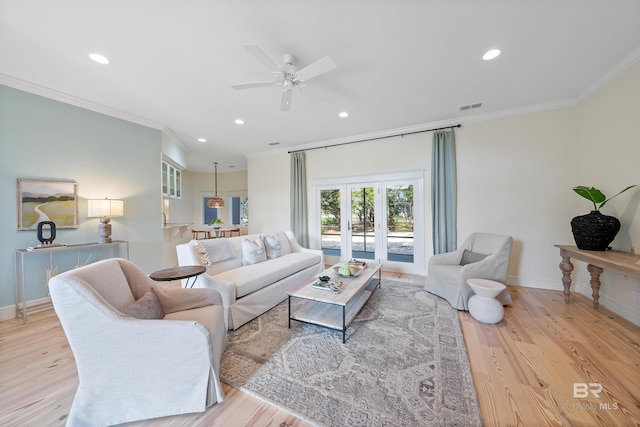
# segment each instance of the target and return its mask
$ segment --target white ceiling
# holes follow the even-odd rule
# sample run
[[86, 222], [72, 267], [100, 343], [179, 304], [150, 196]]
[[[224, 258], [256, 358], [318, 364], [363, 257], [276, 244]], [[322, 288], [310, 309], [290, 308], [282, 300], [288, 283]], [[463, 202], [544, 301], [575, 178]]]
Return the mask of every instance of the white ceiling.
[[[0, 0], [0, 84], [8, 85], [158, 128], [172, 134], [188, 152], [188, 169], [210, 171], [215, 160], [223, 171], [246, 168], [246, 155], [271, 150], [288, 150], [432, 127], [575, 104], [640, 58], [640, 0], [375, 0], [287, 0], [219, 0], [215, 1], [165, 0], [116, 1]], [[271, 72], [242, 48], [242, 44], [255, 43], [278, 63], [286, 52], [294, 55], [301, 67], [329, 54], [339, 68], [310, 81], [307, 93], [295, 91], [291, 111], [280, 112], [280, 87], [235, 91], [229, 85], [271, 79]], [[98, 65], [87, 58], [90, 52], [99, 52], [111, 59], [110, 65]], [[503, 54], [491, 62], [480, 58], [490, 48], [500, 48]], [[459, 106], [483, 101], [483, 107], [463, 112]], [[340, 111], [351, 113], [347, 119], [337, 118]], [[243, 127], [234, 123], [236, 117], [245, 120]], [[199, 137], [207, 138], [207, 143], [196, 142]]]

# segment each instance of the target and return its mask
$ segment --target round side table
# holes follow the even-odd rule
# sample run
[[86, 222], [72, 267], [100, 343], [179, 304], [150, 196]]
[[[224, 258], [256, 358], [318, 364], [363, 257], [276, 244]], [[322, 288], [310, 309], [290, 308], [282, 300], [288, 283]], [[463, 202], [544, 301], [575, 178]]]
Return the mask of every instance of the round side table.
[[468, 301], [469, 313], [477, 320], [484, 323], [491, 324], [499, 323], [503, 319], [504, 311], [502, 303], [495, 298], [501, 292], [506, 289], [505, 285], [496, 281], [485, 279], [472, 279], [466, 281], [475, 293]]
[[[191, 287], [194, 285], [198, 275], [203, 274], [206, 270], [205, 266], [197, 265], [191, 266], [178, 266], [156, 271], [150, 274], [150, 278], [155, 281], [170, 281], [186, 279], [185, 287]], [[194, 277], [194, 279], [190, 286], [188, 282], [190, 277]]]

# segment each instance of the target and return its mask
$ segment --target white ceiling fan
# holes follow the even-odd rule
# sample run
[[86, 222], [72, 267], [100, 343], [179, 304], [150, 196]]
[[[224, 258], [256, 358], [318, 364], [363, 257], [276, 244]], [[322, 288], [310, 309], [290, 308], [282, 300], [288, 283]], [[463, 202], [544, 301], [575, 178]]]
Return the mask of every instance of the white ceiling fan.
[[275, 80], [236, 84], [230, 85], [233, 89], [240, 90], [260, 87], [277, 86], [282, 86], [281, 102], [280, 111], [289, 111], [291, 106], [292, 96], [294, 87], [298, 86], [303, 89], [307, 88], [302, 83], [320, 75], [336, 69], [338, 65], [328, 56], [327, 56], [301, 69], [294, 65], [295, 57], [290, 54], [285, 54], [283, 58], [284, 63], [280, 66], [268, 56], [257, 45], [251, 44], [244, 44], [243, 47], [252, 55], [269, 69], [273, 74]]

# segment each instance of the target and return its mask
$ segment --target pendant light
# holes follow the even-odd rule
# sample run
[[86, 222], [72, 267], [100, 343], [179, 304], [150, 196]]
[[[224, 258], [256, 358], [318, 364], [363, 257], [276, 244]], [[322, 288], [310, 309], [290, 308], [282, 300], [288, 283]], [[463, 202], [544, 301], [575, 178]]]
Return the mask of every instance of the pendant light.
[[223, 199], [218, 197], [217, 186], [217, 162], [214, 163], [215, 191], [215, 195], [214, 197], [209, 199], [207, 205], [210, 208], [223, 208], [224, 206], [224, 201]]

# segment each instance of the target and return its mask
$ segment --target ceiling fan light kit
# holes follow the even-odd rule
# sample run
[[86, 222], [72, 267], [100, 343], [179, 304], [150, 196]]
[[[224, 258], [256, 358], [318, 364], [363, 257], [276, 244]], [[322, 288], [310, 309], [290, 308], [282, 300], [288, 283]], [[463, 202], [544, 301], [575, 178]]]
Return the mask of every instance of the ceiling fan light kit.
[[300, 84], [313, 78], [338, 68], [335, 62], [328, 56], [322, 58], [298, 70], [295, 64], [295, 56], [286, 53], [283, 57], [283, 64], [279, 65], [261, 50], [257, 45], [250, 44], [246, 44], [242, 46], [253, 56], [264, 65], [273, 73], [274, 79], [270, 81], [255, 82], [235, 84], [231, 85], [232, 89], [241, 90], [261, 87], [278, 86], [282, 86], [280, 109], [282, 111], [290, 111], [294, 87], [298, 87], [304, 91], [307, 86]]

